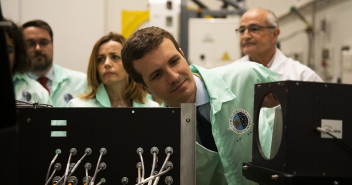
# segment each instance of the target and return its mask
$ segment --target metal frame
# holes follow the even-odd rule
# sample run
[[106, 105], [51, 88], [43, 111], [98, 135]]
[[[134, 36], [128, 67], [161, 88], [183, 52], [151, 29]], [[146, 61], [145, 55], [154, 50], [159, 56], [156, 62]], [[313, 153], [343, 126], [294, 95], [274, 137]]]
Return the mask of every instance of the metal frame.
[[191, 103], [187, 103], [189, 104], [182, 104], [181, 107], [181, 159], [180, 166], [181, 164], [180, 179], [180, 184], [183, 185], [194, 185], [196, 184], [195, 173], [195, 154], [196, 132], [195, 128], [196, 124], [196, 108], [195, 104]]

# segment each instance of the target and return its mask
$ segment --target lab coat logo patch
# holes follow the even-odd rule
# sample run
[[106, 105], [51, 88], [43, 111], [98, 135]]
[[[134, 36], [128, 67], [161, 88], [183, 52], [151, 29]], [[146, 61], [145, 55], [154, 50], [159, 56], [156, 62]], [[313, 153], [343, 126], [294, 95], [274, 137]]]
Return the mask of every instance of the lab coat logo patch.
[[230, 123], [229, 121], [230, 126], [234, 132], [238, 134], [242, 134], [248, 131], [252, 123], [250, 115], [246, 110], [242, 109], [236, 109], [232, 114], [230, 118]]
[[25, 101], [31, 101], [32, 97], [31, 93], [27, 91], [22, 91], [22, 96]]
[[70, 100], [74, 98], [73, 97], [71, 94], [68, 93], [64, 95], [64, 99], [66, 103], [69, 103]]

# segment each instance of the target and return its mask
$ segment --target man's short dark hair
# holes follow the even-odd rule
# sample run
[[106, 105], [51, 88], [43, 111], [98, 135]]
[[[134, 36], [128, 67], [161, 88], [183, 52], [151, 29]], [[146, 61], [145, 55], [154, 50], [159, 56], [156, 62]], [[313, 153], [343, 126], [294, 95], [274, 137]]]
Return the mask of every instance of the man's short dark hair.
[[180, 48], [179, 45], [171, 33], [161, 28], [152, 26], [153, 27], [149, 27], [142, 29], [138, 30], [128, 38], [121, 52], [123, 65], [126, 71], [132, 78], [136, 82], [141, 84], [146, 85], [142, 78], [141, 74], [136, 71], [133, 66], [133, 62], [143, 57], [148, 53], [157, 48], [162, 42], [164, 38], [170, 39], [173, 43], [178, 52]]
[[32, 20], [27, 22], [22, 25], [22, 31], [26, 28], [32, 26], [44, 29], [48, 32], [50, 36], [52, 41], [53, 41], [53, 32], [51, 28], [48, 23], [42, 20], [38, 19], [34, 20]]

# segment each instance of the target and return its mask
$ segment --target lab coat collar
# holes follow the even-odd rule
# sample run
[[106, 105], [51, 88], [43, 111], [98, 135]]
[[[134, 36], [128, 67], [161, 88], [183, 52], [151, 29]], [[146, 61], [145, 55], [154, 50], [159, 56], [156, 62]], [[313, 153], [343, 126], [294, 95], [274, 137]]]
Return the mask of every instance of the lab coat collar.
[[[28, 81], [26, 80], [26, 76], [24, 75], [27, 75], [19, 72], [15, 72], [12, 77], [12, 80], [13, 82], [18, 81], [24, 81], [28, 86]], [[27, 77], [28, 79], [28, 76]]]
[[[207, 89], [209, 96], [211, 104], [212, 109], [214, 114], [219, 111], [221, 110], [222, 103], [224, 103], [232, 100], [236, 98], [236, 97], [232, 92], [229, 86], [222, 80], [224, 79], [219, 78], [219, 74], [215, 73], [214, 71], [210, 69], [206, 69], [195, 65], [191, 65], [190, 67], [193, 73], [199, 73], [203, 80], [204, 84]], [[209, 87], [213, 87], [216, 86], [221, 88], [207, 88]]]
[[68, 74], [64, 72], [64, 68], [56, 64], [54, 64], [53, 67], [53, 75], [55, 78], [56, 83], [59, 84], [63, 81], [69, 78]]
[[104, 107], [111, 107], [111, 105], [110, 100], [104, 85], [103, 83], [100, 83], [97, 90], [96, 96], [96, 100]]

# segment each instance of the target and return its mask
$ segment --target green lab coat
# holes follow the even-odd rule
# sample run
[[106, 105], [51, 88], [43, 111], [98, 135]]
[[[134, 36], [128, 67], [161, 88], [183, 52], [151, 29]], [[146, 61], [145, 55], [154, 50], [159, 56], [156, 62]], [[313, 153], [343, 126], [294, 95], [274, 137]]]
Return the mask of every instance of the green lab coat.
[[211, 151], [197, 144], [196, 149], [196, 177], [197, 185], [220, 185], [224, 184], [235, 185], [243, 185], [256, 184], [255, 182], [247, 180], [242, 174], [242, 162], [251, 162], [252, 158], [253, 121], [254, 111], [254, 90], [255, 84], [275, 81], [279, 81], [279, 76], [260, 64], [252, 62], [245, 63], [235, 63], [230, 66], [224, 66], [211, 69], [205, 69], [194, 65], [190, 66], [193, 73], [198, 73], [201, 77], [208, 91], [211, 106], [210, 115], [212, 127], [212, 131], [218, 152]]

